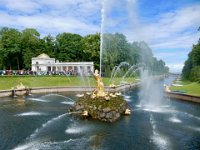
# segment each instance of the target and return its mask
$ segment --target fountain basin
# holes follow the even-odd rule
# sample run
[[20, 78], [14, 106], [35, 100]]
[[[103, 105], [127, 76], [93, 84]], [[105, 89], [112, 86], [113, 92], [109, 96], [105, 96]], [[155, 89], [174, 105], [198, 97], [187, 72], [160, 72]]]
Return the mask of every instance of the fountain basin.
[[80, 116], [84, 116], [82, 115], [86, 110], [88, 113], [88, 117], [90, 117], [94, 119], [97, 119], [101, 121], [112, 122], [117, 121], [120, 117], [121, 116], [125, 114], [126, 109], [128, 109], [128, 105], [126, 101], [120, 96], [114, 97], [110, 97], [109, 101], [104, 98], [106, 97], [99, 97], [91, 98], [91, 96], [85, 94], [84, 97], [79, 97], [77, 101], [75, 103], [73, 107], [73, 111], [79, 112], [76, 114], [80, 114]]

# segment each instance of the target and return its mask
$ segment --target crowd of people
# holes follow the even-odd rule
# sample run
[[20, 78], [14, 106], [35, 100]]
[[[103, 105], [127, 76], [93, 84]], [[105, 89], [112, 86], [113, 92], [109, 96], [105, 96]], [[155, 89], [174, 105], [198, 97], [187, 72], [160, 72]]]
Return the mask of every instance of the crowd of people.
[[79, 76], [88, 75], [86, 76], [90, 75], [88, 76], [92, 75], [92, 72], [84, 73], [72, 70], [66, 71], [39, 71], [23, 70], [0, 70], [0, 75], [9, 75], [7, 76], [12, 75], [59, 75], [74, 76]]

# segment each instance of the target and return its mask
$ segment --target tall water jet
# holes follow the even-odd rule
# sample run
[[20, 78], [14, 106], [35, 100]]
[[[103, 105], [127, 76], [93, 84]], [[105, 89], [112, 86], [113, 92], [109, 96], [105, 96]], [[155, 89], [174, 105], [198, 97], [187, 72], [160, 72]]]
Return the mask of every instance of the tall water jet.
[[101, 17], [101, 26], [100, 41], [100, 77], [102, 74], [102, 62], [103, 48], [103, 39], [104, 31], [104, 27], [105, 23], [104, 25], [105, 17], [105, 0], [102, 1]]
[[158, 77], [150, 75], [150, 74], [148, 70], [141, 70], [141, 87], [139, 95], [140, 97], [140, 105], [142, 106], [146, 106], [152, 108], [158, 107], [159, 106], [163, 104], [163, 87], [162, 83], [158, 78]]

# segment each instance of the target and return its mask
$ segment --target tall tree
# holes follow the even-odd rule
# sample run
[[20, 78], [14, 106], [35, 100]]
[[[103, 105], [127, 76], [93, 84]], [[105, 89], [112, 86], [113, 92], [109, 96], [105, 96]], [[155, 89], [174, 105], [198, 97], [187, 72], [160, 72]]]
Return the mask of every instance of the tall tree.
[[2, 28], [0, 32], [0, 48], [1, 60], [2, 66], [6, 69], [15, 69], [19, 68], [20, 65], [21, 67], [20, 55], [21, 51], [20, 46], [20, 40], [21, 34], [18, 30], [11, 28]]
[[127, 41], [125, 36], [124, 35], [119, 33], [114, 33], [116, 34], [105, 34], [104, 36], [103, 53], [103, 63], [106, 76], [109, 76], [111, 71], [113, 67], [120, 64], [122, 62], [131, 60], [130, 59], [130, 47]]
[[56, 42], [59, 54], [58, 55], [58, 59], [61, 61], [82, 61], [83, 59], [83, 53], [81, 41], [82, 37], [81, 36], [77, 34], [67, 33], [61, 33], [63, 34], [58, 34], [56, 37]]
[[[42, 53], [47, 53], [50, 57], [54, 57], [60, 61], [94, 61], [96, 68], [99, 68], [100, 56], [100, 35], [99, 33], [87, 35], [88, 36], [83, 37], [77, 34], [69, 33], [61, 33], [56, 36], [56, 38], [50, 35], [45, 36], [44, 38], [40, 39], [40, 33], [36, 29], [30, 28], [25, 29], [21, 32], [15, 29], [9, 28], [0, 28], [0, 67], [8, 69], [12, 67], [14, 69], [30, 69], [31, 65], [31, 58], [36, 56]], [[113, 34], [104, 34], [103, 53], [103, 70], [105, 74], [109, 76], [111, 71], [114, 66], [118, 65], [122, 62], [126, 61], [130, 64], [136, 64], [142, 62], [149, 66], [153, 71], [162, 72], [167, 70], [163, 61], [154, 58], [151, 50], [145, 42], [137, 42], [129, 43], [124, 35], [120, 33]], [[197, 48], [191, 55], [192, 59], [192, 65], [199, 63]], [[126, 71], [126, 67], [124, 71]]]
[[192, 81], [199, 80], [192, 75], [195, 75], [194, 71], [195, 73], [196, 71], [195, 72], [196, 68], [198, 71], [198, 67], [196, 66], [200, 66], [200, 44], [196, 44], [198, 45], [194, 45], [192, 51], [189, 53], [188, 58], [185, 62], [182, 72], [183, 78], [185, 79], [192, 80]]
[[[185, 79], [193, 81], [200, 81], [200, 74], [198, 73], [200, 66], [200, 39], [196, 45], [193, 45], [192, 51], [188, 54], [188, 58], [185, 62], [182, 72], [183, 79]], [[199, 26], [198, 31], [200, 31], [200, 27]]]
[[43, 47], [44, 45], [43, 53], [45, 53], [49, 55], [50, 57], [54, 57], [55, 58], [56, 57], [57, 59], [56, 53], [57, 53], [56, 49], [57, 51], [56, 46], [56, 42], [54, 37], [50, 35], [45, 36], [42, 40], [41, 38], [41, 43]]
[[84, 60], [89, 61], [94, 61], [95, 67], [95, 68], [99, 69], [100, 61], [100, 34], [98, 33], [94, 34], [91, 34], [84, 37], [83, 37], [81, 41], [84, 54]]
[[141, 60], [140, 47], [139, 49], [138, 42], [134, 42], [129, 44], [130, 50], [130, 59], [129, 63], [134, 65], [140, 62]]
[[35, 29], [31, 28], [27, 28], [22, 31], [21, 44], [23, 58], [24, 64], [24, 66], [26, 69], [31, 68], [31, 58], [40, 54], [42, 48], [40, 47], [41, 45], [40, 37], [40, 33]]

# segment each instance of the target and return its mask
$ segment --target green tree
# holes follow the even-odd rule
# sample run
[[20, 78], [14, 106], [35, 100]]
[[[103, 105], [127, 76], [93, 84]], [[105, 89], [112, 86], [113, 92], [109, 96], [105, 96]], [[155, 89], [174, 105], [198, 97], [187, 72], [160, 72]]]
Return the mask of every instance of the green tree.
[[114, 66], [119, 65], [121, 62], [128, 61], [126, 62], [130, 61], [130, 46], [126, 39], [126, 38], [123, 34], [117, 33], [113, 34], [105, 34], [104, 36], [103, 53], [103, 69], [105, 73], [106, 76], [110, 76], [111, 70], [112, 70]]
[[194, 45], [192, 51], [189, 55], [191, 55], [189, 57], [191, 58], [193, 66], [195, 66], [200, 65], [200, 44], [196, 44], [198, 45]]
[[[194, 81], [199, 80], [199, 74], [198, 74], [200, 63], [200, 39], [196, 45], [193, 45], [192, 51], [188, 54], [188, 59], [185, 61], [184, 66], [182, 71], [182, 75], [183, 79]], [[199, 32], [200, 30], [200, 26], [198, 30]]]
[[195, 76], [192, 76], [196, 73], [194, 73], [196, 68], [197, 69], [199, 69], [195, 67], [197, 66], [200, 66], [200, 44], [196, 44], [198, 45], [194, 45], [192, 51], [189, 53], [188, 58], [185, 62], [182, 72], [183, 79], [192, 80], [194, 81]]
[[81, 41], [84, 54], [84, 60], [87, 61], [94, 61], [95, 68], [99, 69], [100, 61], [100, 34], [98, 33], [94, 34], [91, 34], [84, 37], [83, 37]]
[[104, 35], [103, 54], [103, 65], [104, 71], [106, 76], [109, 76], [111, 71], [113, 67], [118, 65], [122, 62], [127, 62], [131, 65], [137, 64], [141, 63], [145, 65], [152, 73], [157, 74], [167, 73], [170, 69], [165, 66], [165, 63], [161, 60], [157, 60], [153, 55], [152, 51], [148, 45], [148, 44], [143, 41], [142, 42], [138, 42], [128, 43], [125, 36], [122, 34], [116, 33], [114, 34], [106, 34]]
[[191, 69], [190, 76], [190, 80], [193, 81], [199, 81], [200, 83], [200, 65], [198, 66], [196, 66]]
[[54, 37], [50, 35], [47, 36], [46, 36], [42, 39], [41, 40], [41, 45], [44, 47], [42, 53], [46, 53], [47, 54], [51, 57], [57, 58], [57, 53], [56, 49], [57, 51], [56, 46], [56, 42]]
[[136, 64], [140, 62], [141, 61], [140, 48], [138, 46], [138, 42], [132, 42], [134, 43], [130, 43], [130, 59], [129, 63], [132, 64]]
[[[42, 53], [47, 53], [50, 57], [54, 57], [60, 61], [94, 61], [95, 67], [99, 69], [100, 57], [100, 35], [99, 33], [87, 35], [88, 36], [83, 37], [77, 34], [69, 33], [61, 33], [56, 36], [56, 38], [50, 35], [45, 36], [44, 38], [40, 39], [40, 33], [35, 29], [31, 28], [27, 28], [20, 32], [16, 29], [10, 28], [5, 27], [0, 29], [0, 67], [8, 69], [12, 67], [12, 69], [30, 69], [31, 65], [31, 58], [36, 56]], [[116, 33], [114, 34], [104, 34], [103, 53], [103, 66], [102, 71], [108, 76], [110, 75], [111, 71], [114, 67], [118, 65], [122, 62], [128, 62], [129, 64], [133, 64], [144, 63], [151, 69], [155, 72], [162, 72], [168, 70], [164, 62], [153, 57], [152, 51], [145, 42], [137, 42], [129, 43], [124, 35], [120, 33]], [[191, 65], [199, 65], [199, 50], [195, 46], [194, 52], [190, 54], [191, 60]], [[126, 71], [126, 67], [124, 71]]]
[[31, 67], [31, 58], [36, 56], [40, 54], [42, 50], [40, 50], [44, 48], [42, 47], [41, 46], [40, 33], [35, 29], [31, 28], [27, 28], [22, 31], [21, 44], [22, 54], [23, 58], [23, 62], [24, 66], [23, 67], [27, 68], [25, 69], [30, 69]]
[[153, 73], [153, 74], [157, 74], [168, 73], [169, 69], [169, 68], [165, 66], [165, 62], [162, 60], [157, 60], [157, 58], [153, 57], [151, 65], [151, 69]]
[[18, 30], [11, 28], [2, 28], [0, 32], [0, 44], [1, 66], [6, 69], [15, 69], [19, 68], [20, 65], [21, 67], [21, 59], [20, 55], [21, 53], [20, 44], [20, 40], [21, 34]]
[[56, 37], [56, 45], [58, 49], [58, 59], [61, 61], [82, 61], [84, 53], [83, 53], [81, 41], [82, 37], [81, 36], [77, 34], [67, 33], [61, 33], [63, 34], [58, 34]]

